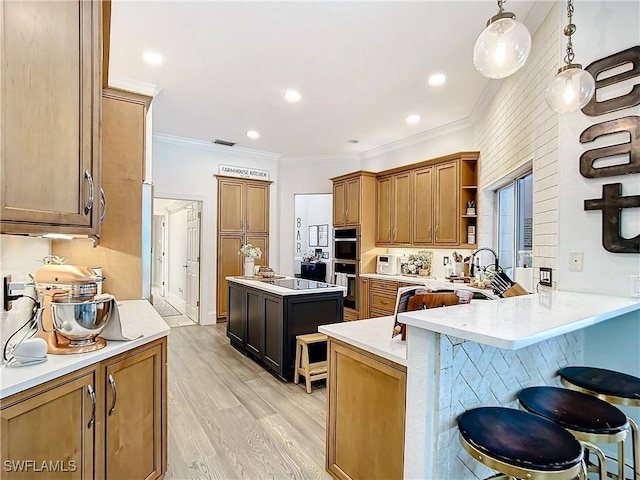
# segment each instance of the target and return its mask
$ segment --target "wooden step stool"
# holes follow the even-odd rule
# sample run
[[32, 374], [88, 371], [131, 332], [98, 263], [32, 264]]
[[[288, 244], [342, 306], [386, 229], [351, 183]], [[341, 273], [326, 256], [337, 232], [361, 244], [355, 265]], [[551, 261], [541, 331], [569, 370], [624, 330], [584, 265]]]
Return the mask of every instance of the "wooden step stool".
[[304, 375], [306, 382], [306, 389], [307, 393], [311, 393], [311, 382], [313, 381], [327, 378], [327, 361], [309, 363], [309, 351], [308, 346], [315, 343], [327, 341], [327, 335], [320, 333], [298, 335], [296, 338], [296, 353], [294, 371], [294, 383], [299, 384], [299, 375]]

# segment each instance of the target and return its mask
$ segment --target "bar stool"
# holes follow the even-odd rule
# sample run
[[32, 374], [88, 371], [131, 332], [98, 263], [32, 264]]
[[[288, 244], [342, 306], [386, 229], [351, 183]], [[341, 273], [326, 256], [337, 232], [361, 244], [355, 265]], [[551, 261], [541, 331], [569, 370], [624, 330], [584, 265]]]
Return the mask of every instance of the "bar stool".
[[294, 383], [299, 384], [299, 374], [305, 377], [307, 393], [311, 393], [311, 382], [314, 381], [327, 378], [327, 360], [311, 363], [309, 361], [309, 351], [308, 346], [315, 343], [327, 341], [327, 335], [319, 333], [300, 335], [296, 336], [296, 351], [294, 373]]
[[461, 444], [474, 459], [504, 475], [490, 478], [515, 478], [531, 480], [553, 479], [558, 480], [572, 480], [578, 477], [585, 480], [586, 475], [583, 459], [583, 451], [579, 442], [566, 430], [555, 423], [540, 416], [520, 410], [500, 407], [479, 407], [465, 412], [458, 417], [458, 426]]
[[600, 480], [606, 480], [607, 472], [605, 456], [601, 449], [593, 443], [617, 443], [619, 460], [618, 478], [624, 479], [624, 443], [629, 427], [626, 416], [622, 411], [609, 403], [587, 394], [558, 387], [544, 386], [524, 388], [518, 395], [518, 399], [522, 408], [527, 411], [541, 416], [550, 420], [566, 429], [590, 451], [598, 457], [598, 468], [594, 470], [589, 467], [588, 456], [584, 456], [588, 471], [598, 471]]
[[[569, 389], [579, 391], [599, 398], [613, 404], [640, 407], [640, 378], [619, 372], [600, 368], [579, 366], [569, 366], [559, 370], [561, 382]], [[633, 419], [626, 417], [631, 429], [633, 460], [633, 470], [635, 480], [640, 480], [640, 446], [638, 426]]]

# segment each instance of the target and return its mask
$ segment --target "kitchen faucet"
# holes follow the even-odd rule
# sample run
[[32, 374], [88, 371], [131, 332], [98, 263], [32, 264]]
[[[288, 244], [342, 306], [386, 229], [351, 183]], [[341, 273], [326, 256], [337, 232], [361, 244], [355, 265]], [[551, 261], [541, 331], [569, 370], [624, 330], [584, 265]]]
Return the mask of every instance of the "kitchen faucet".
[[469, 275], [470, 277], [474, 277], [474, 270], [475, 266], [474, 262], [474, 258], [476, 254], [482, 251], [488, 251], [492, 253], [495, 259], [495, 272], [498, 272], [499, 268], [499, 266], [498, 257], [496, 253], [493, 249], [486, 247], [481, 247], [475, 251], [471, 254], [470, 263], [470, 271]]

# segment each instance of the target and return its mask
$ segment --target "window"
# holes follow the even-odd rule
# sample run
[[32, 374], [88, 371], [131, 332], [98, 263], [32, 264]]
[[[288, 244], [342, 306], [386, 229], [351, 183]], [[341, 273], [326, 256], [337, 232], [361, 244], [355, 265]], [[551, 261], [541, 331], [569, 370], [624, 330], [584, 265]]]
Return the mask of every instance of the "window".
[[532, 267], [533, 227], [533, 173], [530, 172], [516, 179], [511, 183], [497, 191], [497, 233], [497, 251], [501, 267], [503, 268], [509, 277], [514, 278], [514, 267]]

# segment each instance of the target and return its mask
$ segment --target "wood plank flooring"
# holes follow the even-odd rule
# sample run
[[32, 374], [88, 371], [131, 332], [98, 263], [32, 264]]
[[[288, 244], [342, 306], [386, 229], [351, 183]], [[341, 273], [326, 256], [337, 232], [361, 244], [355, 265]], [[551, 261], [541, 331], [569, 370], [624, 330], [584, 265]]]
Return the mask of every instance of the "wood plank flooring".
[[326, 389], [321, 382], [314, 382], [312, 394], [307, 394], [302, 384], [283, 383], [260, 366], [231, 347], [226, 336], [224, 324], [209, 326], [198, 325], [173, 328], [168, 339], [169, 350], [168, 367], [168, 471], [165, 478], [169, 480], [208, 479], [331, 479], [325, 471], [325, 421]]

